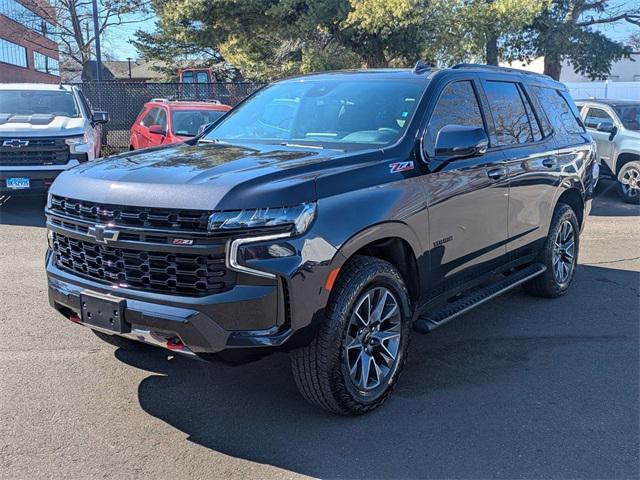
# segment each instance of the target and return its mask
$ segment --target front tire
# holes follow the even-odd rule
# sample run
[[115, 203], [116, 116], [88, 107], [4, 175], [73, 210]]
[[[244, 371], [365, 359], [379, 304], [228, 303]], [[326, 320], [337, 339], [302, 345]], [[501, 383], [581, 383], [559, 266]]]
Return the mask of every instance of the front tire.
[[640, 205], [640, 162], [632, 161], [623, 165], [618, 175], [618, 186], [619, 194], [626, 203]]
[[330, 412], [346, 415], [360, 415], [379, 407], [388, 397], [397, 383], [398, 378], [406, 360], [411, 326], [411, 310], [409, 296], [403, 280], [397, 269], [388, 262], [373, 257], [356, 256], [347, 263], [333, 289], [327, 306], [325, 319], [313, 341], [309, 344], [292, 352], [291, 357], [293, 374], [298, 388], [307, 401]]
[[570, 286], [575, 274], [579, 249], [579, 225], [574, 211], [569, 205], [559, 204], [554, 213], [547, 239], [537, 261], [546, 266], [547, 270], [530, 281], [524, 284], [525, 291], [535, 296], [550, 298], [556, 298], [564, 295]]

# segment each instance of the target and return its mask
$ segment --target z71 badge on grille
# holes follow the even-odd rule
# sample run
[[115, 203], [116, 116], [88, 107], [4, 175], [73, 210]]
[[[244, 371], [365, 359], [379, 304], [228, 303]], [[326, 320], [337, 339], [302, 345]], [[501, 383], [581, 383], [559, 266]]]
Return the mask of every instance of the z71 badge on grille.
[[173, 238], [172, 244], [177, 245], [193, 245], [193, 240], [189, 239], [185, 239], [175, 238], [174, 240]]

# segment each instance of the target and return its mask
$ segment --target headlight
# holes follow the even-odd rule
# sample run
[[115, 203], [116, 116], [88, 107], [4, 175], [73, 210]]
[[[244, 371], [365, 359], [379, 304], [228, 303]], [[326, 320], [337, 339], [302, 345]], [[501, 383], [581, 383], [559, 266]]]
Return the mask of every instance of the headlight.
[[83, 136], [71, 137], [65, 139], [65, 143], [70, 146], [70, 153], [88, 153], [90, 149], [91, 145], [90, 146], [91, 140], [87, 132], [85, 132]]
[[50, 209], [52, 205], [52, 195], [51, 193], [47, 193], [47, 197], [46, 206], [47, 209]]
[[293, 234], [300, 234], [306, 231], [315, 217], [316, 209], [316, 203], [303, 203], [303, 204], [291, 207], [266, 208], [254, 209], [247, 209], [239, 211], [217, 212], [210, 215], [208, 222], [208, 231], [225, 231], [252, 228], [264, 228], [291, 225]]
[[[282, 239], [294, 235], [301, 234], [308, 230], [316, 214], [316, 203], [306, 203], [291, 207], [253, 209], [231, 212], [215, 212], [209, 218], [208, 230], [213, 231], [231, 231], [238, 229], [275, 227], [280, 226], [291, 226], [291, 231], [250, 237], [236, 238], [228, 242], [226, 262], [227, 267], [236, 271], [267, 278], [277, 278], [274, 274], [246, 266], [239, 259], [239, 249], [246, 244]], [[284, 255], [273, 255], [276, 257]], [[269, 248], [274, 248], [273, 244]], [[280, 249], [279, 253], [283, 253]]]

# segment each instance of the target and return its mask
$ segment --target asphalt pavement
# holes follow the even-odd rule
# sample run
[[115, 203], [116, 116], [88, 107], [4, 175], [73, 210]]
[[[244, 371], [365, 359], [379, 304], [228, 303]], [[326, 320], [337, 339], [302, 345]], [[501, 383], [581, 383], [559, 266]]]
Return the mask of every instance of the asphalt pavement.
[[234, 367], [173, 357], [158, 348], [129, 353], [103, 343], [87, 329], [68, 322], [48, 306], [43, 259], [46, 246], [42, 199], [10, 198], [0, 209], [0, 479], [174, 478], [290, 478], [304, 475], [325, 478], [639, 478], [639, 430], [640, 208], [620, 202], [610, 184], [603, 181], [582, 238], [579, 269], [572, 290], [558, 301], [532, 298], [517, 290], [484, 305], [428, 335], [413, 334], [409, 362], [393, 397], [379, 410], [363, 417], [346, 418], [329, 415], [306, 404], [296, 390], [286, 354], [278, 354], [248, 365]]

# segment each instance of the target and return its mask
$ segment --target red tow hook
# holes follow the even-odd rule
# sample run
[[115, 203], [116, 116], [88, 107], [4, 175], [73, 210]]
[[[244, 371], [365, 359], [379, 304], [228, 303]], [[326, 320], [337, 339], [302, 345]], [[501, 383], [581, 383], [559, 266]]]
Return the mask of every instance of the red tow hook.
[[166, 344], [166, 348], [170, 350], [182, 350], [186, 348], [186, 347], [179, 338], [175, 337], [168, 340], [167, 340]]
[[75, 323], [81, 323], [81, 319], [77, 314], [73, 314], [68, 317], [68, 319], [71, 321]]

